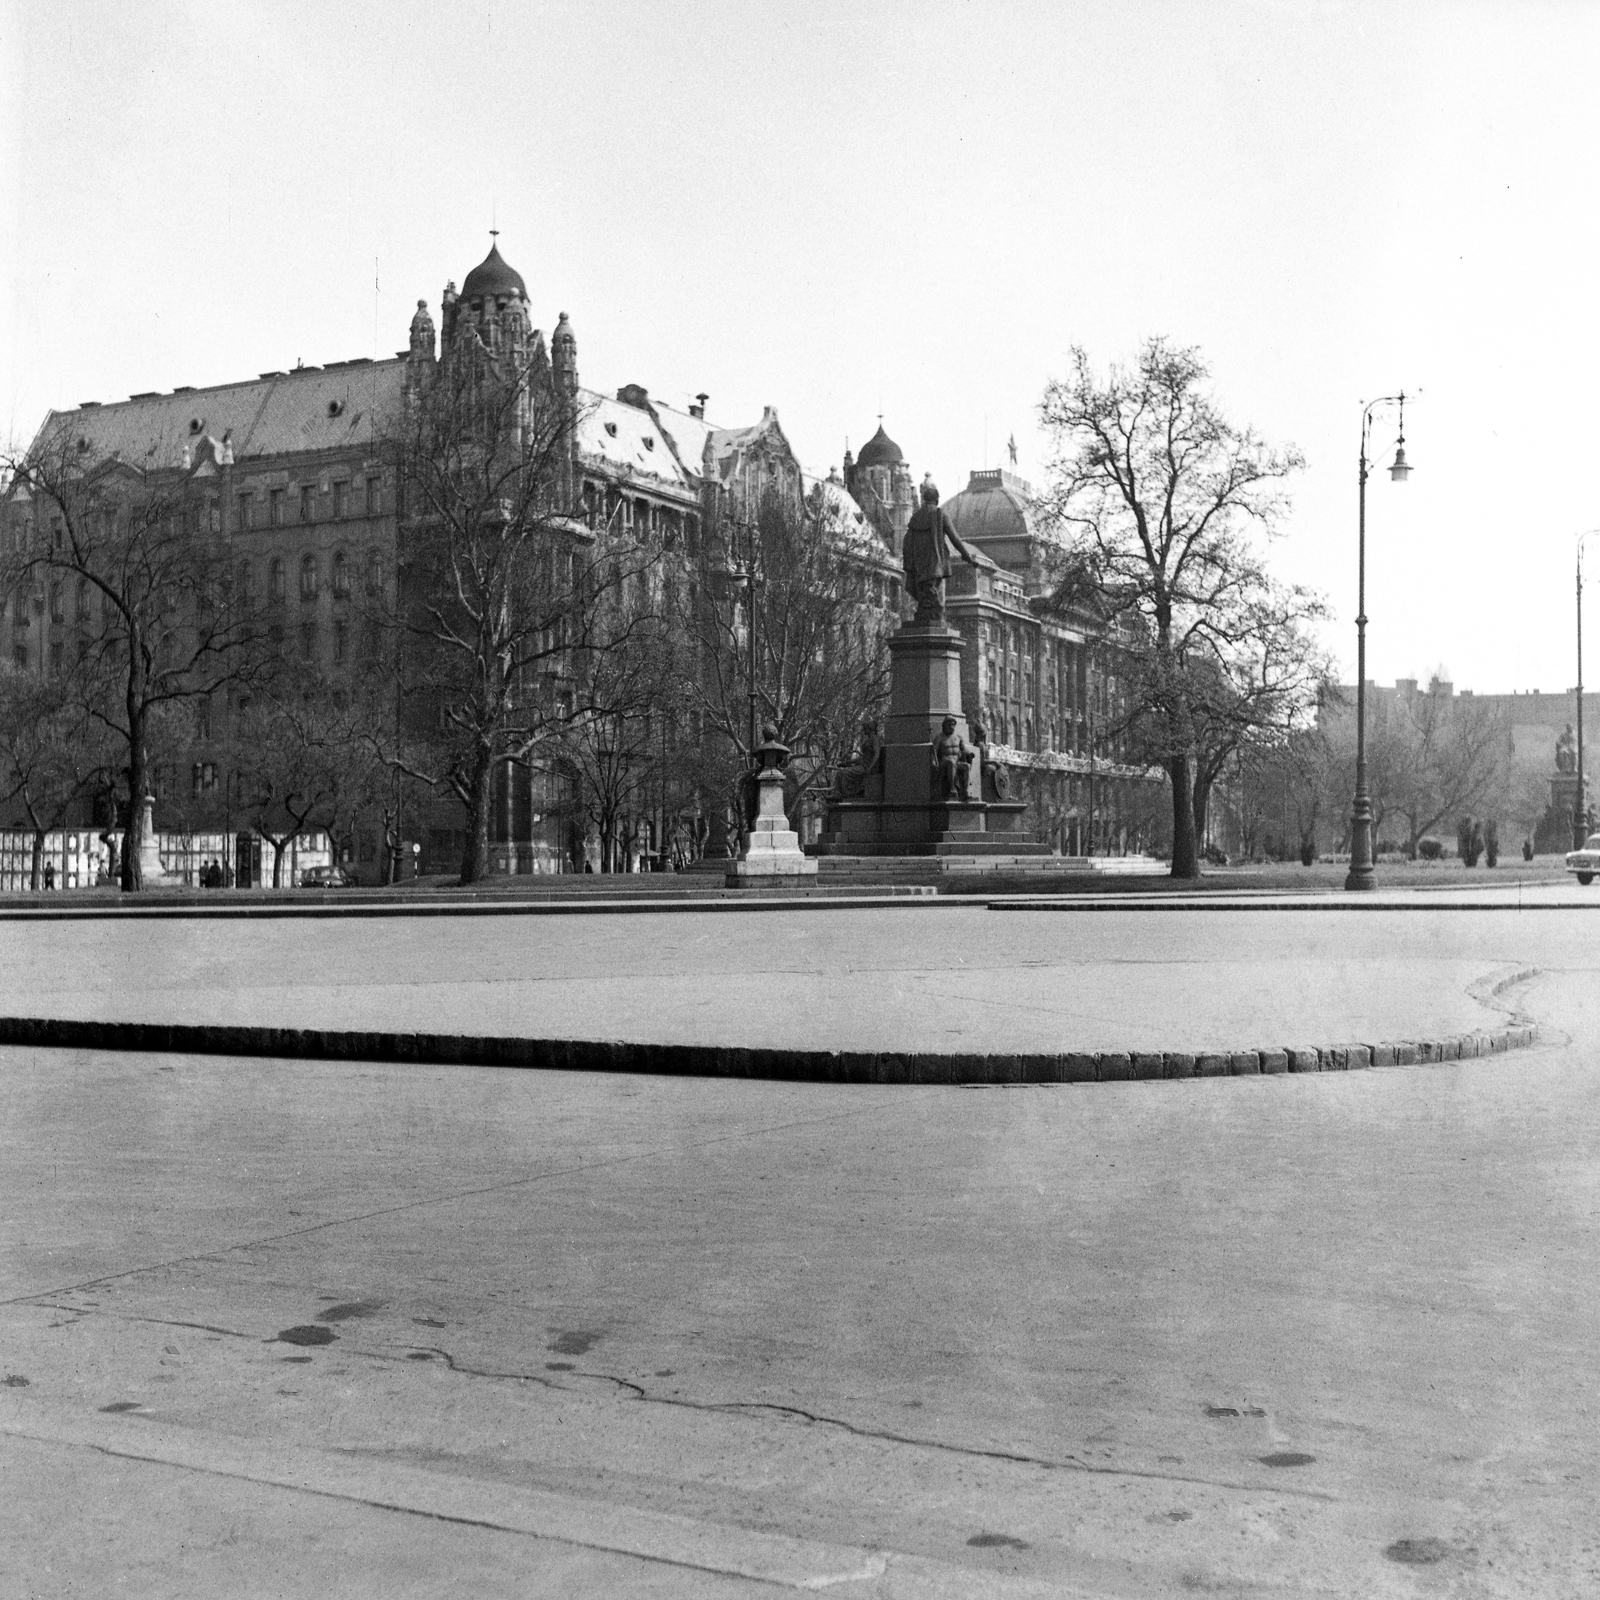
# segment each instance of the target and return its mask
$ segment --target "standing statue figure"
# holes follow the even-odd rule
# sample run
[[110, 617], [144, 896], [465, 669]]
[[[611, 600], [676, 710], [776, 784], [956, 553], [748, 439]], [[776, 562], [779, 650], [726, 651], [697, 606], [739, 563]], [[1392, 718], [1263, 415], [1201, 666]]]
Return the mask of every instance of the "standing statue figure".
[[939, 777], [939, 799], [964, 801], [969, 798], [969, 772], [975, 753], [957, 731], [957, 719], [947, 714], [942, 721], [942, 731], [932, 748], [932, 764]]
[[1575, 742], [1572, 725], [1569, 721], [1558, 740], [1555, 755], [1557, 771], [1562, 774], [1571, 774], [1576, 772], [1576, 757]]
[[943, 622], [945, 583], [951, 572], [950, 551], [952, 547], [971, 565], [977, 566], [977, 558], [959, 536], [948, 518], [939, 507], [939, 493], [930, 476], [925, 476], [921, 489], [921, 506], [910, 519], [903, 544], [903, 557], [907, 590], [916, 602], [915, 624]]

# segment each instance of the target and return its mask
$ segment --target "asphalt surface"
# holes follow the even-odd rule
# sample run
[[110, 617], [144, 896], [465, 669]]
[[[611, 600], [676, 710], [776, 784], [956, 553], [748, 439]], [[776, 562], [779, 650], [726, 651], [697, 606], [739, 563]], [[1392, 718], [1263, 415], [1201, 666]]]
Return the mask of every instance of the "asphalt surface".
[[[265, 941], [261, 924], [175, 946], [164, 928], [6, 929], [5, 998], [146, 994], [170, 1009], [241, 991], [289, 1016], [332, 988], [397, 1004], [480, 961], [478, 1011], [542, 962], [565, 984], [584, 962], [606, 962], [594, 1025], [632, 982], [695, 994], [703, 1016], [797, 1026], [819, 1009], [734, 979], [779, 934], [763, 976], [801, 973], [864, 997], [849, 1024], [972, 1028], [1037, 995], [1051, 1028], [1066, 1014], [1141, 1026], [1142, 999], [1186, 973], [1197, 1025], [1256, 1025], [1287, 988], [1305, 1025], [1356, 1026], [1338, 984], [1482, 1012], [1461, 984], [1517, 966], [1539, 973], [1501, 998], [1540, 1023], [1540, 1044], [1502, 1057], [1355, 1073], [994, 1089], [809, 1085], [15, 1049], [0, 1051], [0, 1593], [28, 1595], [1005, 1595], [1577, 1595], [1598, 1592], [1600, 1121], [1596, 923], [1579, 903], [1533, 911], [1215, 912], [862, 911], [853, 936], [823, 911], [785, 919], [630, 920], [657, 940], [641, 949], [600, 919], [546, 922], [552, 944], [426, 942], [411, 924], [371, 948]], [[1104, 967], [1126, 981], [1098, 1010], [1050, 997]], [[917, 925], [918, 957], [873, 919], [904, 916]]]

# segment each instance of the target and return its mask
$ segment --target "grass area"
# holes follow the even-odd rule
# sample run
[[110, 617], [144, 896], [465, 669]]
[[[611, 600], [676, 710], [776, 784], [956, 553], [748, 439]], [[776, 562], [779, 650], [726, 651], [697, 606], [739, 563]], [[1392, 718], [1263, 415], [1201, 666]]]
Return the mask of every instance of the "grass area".
[[[1524, 862], [1519, 855], [1513, 860], [1502, 859], [1495, 868], [1467, 868], [1456, 858], [1432, 862], [1381, 862], [1375, 866], [1375, 879], [1380, 888], [1410, 887], [1437, 888], [1491, 887], [1516, 883], [1538, 884], [1562, 882], [1568, 878], [1562, 855], [1538, 856], [1531, 862]], [[1245, 889], [1343, 889], [1348, 863], [1317, 863], [1305, 868], [1296, 863], [1270, 863], [1206, 868], [1203, 883], [1206, 887]]]

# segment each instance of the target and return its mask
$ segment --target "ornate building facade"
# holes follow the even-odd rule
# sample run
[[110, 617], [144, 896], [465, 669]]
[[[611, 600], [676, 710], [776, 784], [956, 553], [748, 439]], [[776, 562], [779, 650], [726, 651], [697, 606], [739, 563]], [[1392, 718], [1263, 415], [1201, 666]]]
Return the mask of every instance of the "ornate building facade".
[[[337, 678], [359, 676], [374, 653], [361, 602], [390, 592], [406, 559], [400, 491], [384, 436], [447, 359], [468, 352], [511, 361], [560, 395], [572, 418], [560, 494], [592, 529], [608, 524], [648, 528], [688, 553], [707, 541], [731, 564], [764, 496], [772, 490], [807, 500], [861, 588], [887, 616], [899, 614], [898, 539], [910, 501], [902, 464], [868, 462], [859, 475], [865, 508], [836, 473], [820, 479], [804, 474], [772, 407], [745, 427], [720, 427], [708, 419], [705, 393], [681, 408], [664, 404], [635, 382], [607, 395], [581, 386], [574, 324], [561, 311], [548, 341], [536, 325], [524, 280], [494, 244], [463, 282], [443, 289], [437, 326], [426, 300], [418, 300], [406, 347], [393, 357], [263, 372], [242, 383], [156, 392], [49, 413], [35, 440], [35, 452], [65, 442], [83, 461], [185, 479], [211, 530], [227, 539], [239, 591], [265, 605], [275, 646]], [[223, 835], [239, 844], [229, 867], [246, 879], [259, 872], [259, 846], [242, 835], [227, 749], [239, 707], [220, 697], [193, 707], [189, 738], [169, 741], [153, 758], [158, 827], [168, 833]], [[496, 779], [491, 849], [503, 871], [581, 870], [556, 773], [534, 764], [506, 761]], [[19, 673], [60, 674], [91, 620], [78, 599], [49, 584], [9, 595], [0, 618], [0, 657]], [[398, 823], [420, 872], [449, 872], [460, 862], [462, 841], [459, 809], [443, 802], [419, 807]], [[0, 540], [13, 548], [52, 537], [47, 515], [14, 493], [5, 504]], [[363, 879], [380, 873], [381, 829], [369, 821], [357, 826], [342, 848]], [[645, 819], [658, 839], [664, 818]]]

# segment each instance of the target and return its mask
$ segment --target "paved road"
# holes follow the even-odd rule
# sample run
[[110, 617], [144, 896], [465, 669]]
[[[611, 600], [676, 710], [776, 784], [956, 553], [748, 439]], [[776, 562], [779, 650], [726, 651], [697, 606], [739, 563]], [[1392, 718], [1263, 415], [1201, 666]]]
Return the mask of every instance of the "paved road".
[[[1600, 1022], [1593, 919], [1556, 911], [1534, 915], [1370, 914], [1361, 919], [1360, 960], [1417, 975], [1506, 962], [1542, 968], [1518, 998], [1545, 1028], [1539, 1047], [1485, 1060], [1351, 1074], [1003, 1089], [863, 1088], [50, 1052], [0, 1051], [0, 1456], [0, 1594], [753, 1596], [795, 1590], [869, 1596], [1572, 1595], [1600, 1592], [1596, 1338], [1600, 1338]], [[1218, 913], [1205, 919], [1210, 993], [1310, 974], [1341, 919]], [[1103, 953], [1177, 966], [1181, 913], [1127, 928], [1109, 915], [1094, 924]], [[246, 971], [277, 975], [285, 1008], [327, 956], [252, 945]], [[1074, 919], [1030, 911], [980, 924], [1014, 958]], [[102, 976], [134, 956], [93, 934], [50, 969]], [[929, 914], [950, 975], [975, 955], [962, 912]], [[402, 940], [393, 953], [413, 975], [423, 958]]]

